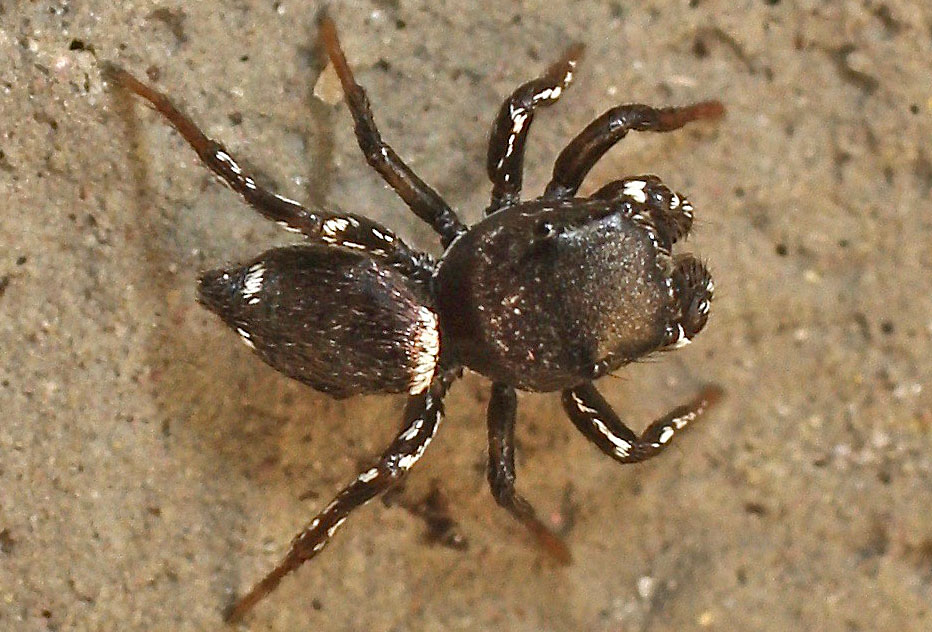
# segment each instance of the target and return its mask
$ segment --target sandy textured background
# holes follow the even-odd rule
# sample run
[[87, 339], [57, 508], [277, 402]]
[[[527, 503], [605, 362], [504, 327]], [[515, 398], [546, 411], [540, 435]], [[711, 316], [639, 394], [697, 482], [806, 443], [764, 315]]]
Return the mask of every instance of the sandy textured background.
[[[712, 379], [729, 390], [725, 402], [662, 458], [639, 467], [622, 467], [596, 453], [562, 416], [556, 395], [521, 398], [519, 484], [545, 515], [566, 523], [576, 563], [556, 568], [492, 500], [484, 483], [486, 381], [470, 374], [451, 392], [445, 428], [409, 481], [401, 504], [416, 504], [437, 478], [469, 551], [426, 544], [424, 521], [401, 506], [373, 505], [355, 515], [324, 555], [286, 581], [243, 627], [256, 630], [811, 630], [932, 630], [932, 203], [932, 9], [923, 0], [687, 2], [418, 2], [378, 0], [333, 6], [349, 57], [369, 90], [385, 137], [472, 222], [488, 199], [483, 164], [488, 125], [505, 94], [540, 71], [573, 38], [590, 45], [576, 84], [559, 105], [539, 115], [530, 142], [526, 192], [540, 192], [554, 155], [580, 127], [609, 106], [624, 100], [673, 105], [716, 96], [728, 105], [728, 120], [671, 134], [630, 136], [596, 168], [587, 187], [624, 175], [654, 172], [690, 196], [702, 220], [690, 245], [710, 262], [719, 292], [710, 325], [691, 347], [601, 381], [609, 398], [639, 429]], [[316, 101], [311, 92], [322, 67], [312, 16], [318, 4], [299, 1], [167, 2], [0, 2], [0, 569], [0, 630], [220, 630], [220, 609], [273, 565], [294, 533], [394, 434], [403, 398], [364, 398], [338, 403], [273, 373], [193, 300], [197, 271], [290, 241], [213, 180], [179, 139], [150, 111], [108, 92], [97, 62], [112, 59], [156, 83], [282, 194], [368, 213], [435, 253], [435, 240], [363, 164], [344, 108]]]

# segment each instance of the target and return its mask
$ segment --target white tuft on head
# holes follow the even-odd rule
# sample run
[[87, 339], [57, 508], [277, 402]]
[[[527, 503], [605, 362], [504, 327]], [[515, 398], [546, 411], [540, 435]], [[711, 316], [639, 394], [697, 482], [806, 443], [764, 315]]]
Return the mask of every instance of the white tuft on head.
[[408, 353], [412, 362], [411, 379], [409, 386], [409, 393], [414, 395], [424, 392], [430, 384], [434, 374], [438, 360], [440, 350], [438, 324], [435, 314], [429, 309], [425, 307], [420, 307], [418, 313], [418, 319], [414, 329], [410, 347]]

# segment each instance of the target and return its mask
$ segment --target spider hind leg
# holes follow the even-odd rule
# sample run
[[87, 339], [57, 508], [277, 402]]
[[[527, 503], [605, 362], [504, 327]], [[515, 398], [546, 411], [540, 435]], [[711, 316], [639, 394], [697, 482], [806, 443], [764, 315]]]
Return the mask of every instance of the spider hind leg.
[[422, 394], [409, 398], [402, 429], [374, 466], [363, 471], [332, 500], [293, 540], [288, 552], [279, 564], [225, 612], [224, 619], [229, 623], [238, 622], [260, 601], [277, 587], [283, 578], [322, 551], [339, 528], [353, 511], [397, 484], [407, 472], [422, 456], [437, 431], [443, 415], [443, 398], [448, 387], [455, 377], [455, 372], [445, 372], [433, 381], [429, 389]]

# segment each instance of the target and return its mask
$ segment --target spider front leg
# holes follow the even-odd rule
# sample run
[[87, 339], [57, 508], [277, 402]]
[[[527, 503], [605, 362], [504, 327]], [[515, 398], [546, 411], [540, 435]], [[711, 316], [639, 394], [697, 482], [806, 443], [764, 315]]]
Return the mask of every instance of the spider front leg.
[[650, 175], [628, 177], [608, 183], [593, 193], [590, 197], [618, 201], [626, 200], [634, 204], [634, 213], [646, 213], [659, 233], [660, 243], [665, 252], [670, 253], [674, 243], [686, 237], [691, 229], [694, 218], [694, 208], [687, 198], [664, 185], [657, 176]]
[[209, 169], [264, 217], [277, 223], [289, 230], [302, 233], [311, 240], [367, 251], [373, 256], [387, 259], [403, 271], [418, 277], [429, 278], [433, 265], [426, 256], [411, 249], [382, 225], [362, 216], [333, 213], [318, 209], [309, 210], [297, 202], [271, 192], [256, 183], [255, 179], [243, 170], [239, 163], [222, 144], [206, 136], [192, 120], [178, 109], [167, 96], [135, 78], [132, 74], [114, 64], [107, 64], [105, 69], [111, 78], [124, 88], [148, 101], [176, 129]]
[[526, 142], [536, 107], [549, 105], [556, 102], [572, 81], [576, 65], [584, 50], [584, 46], [578, 43], [571, 46], [557, 62], [550, 66], [542, 76], [520, 86], [502, 105], [492, 127], [487, 156], [487, 173], [493, 185], [490, 205], [485, 212], [488, 216], [500, 209], [518, 202], [523, 178], [523, 164]]
[[323, 14], [320, 19], [320, 31], [324, 45], [341, 83], [349, 110], [354, 120], [357, 141], [368, 163], [395, 191], [415, 214], [433, 227], [440, 236], [445, 247], [466, 230], [466, 226], [461, 222], [455, 213], [437, 193], [414, 173], [382, 138], [374, 120], [368, 98], [363, 88], [356, 82], [340, 44], [335, 24], [329, 16]]
[[559, 561], [565, 564], [571, 562], [571, 555], [565, 543], [539, 520], [534, 509], [515, 489], [514, 436], [517, 402], [515, 389], [505, 384], [496, 382], [493, 386], [488, 409], [488, 423], [489, 457], [487, 477], [493, 494], [498, 504], [506, 509], [532, 532], [544, 548]]
[[655, 421], [638, 437], [617, 416], [608, 402], [604, 399], [591, 382], [587, 382], [562, 392], [562, 401], [565, 411], [578, 430], [604, 453], [620, 463], [637, 463], [657, 455], [668, 446], [676, 433], [683, 429], [719, 400], [723, 392], [719, 386], [707, 385], [694, 400], [673, 410]]
[[551, 181], [546, 187], [545, 198], [570, 198], [576, 193], [585, 177], [597, 161], [630, 131], [670, 132], [696, 120], [720, 118], [724, 113], [724, 107], [719, 101], [706, 101], [683, 107], [657, 108], [639, 104], [622, 105], [608, 110], [591, 123], [569, 143], [556, 160]]
[[455, 376], [455, 372], [449, 371], [435, 379], [428, 391], [423, 394], [409, 398], [405, 413], [405, 421], [402, 430], [374, 466], [359, 474], [355, 480], [342, 490], [324, 510], [316, 516], [292, 542], [290, 549], [282, 561], [244, 596], [237, 601], [225, 614], [225, 620], [230, 623], [238, 622], [257, 603], [276, 588], [283, 578], [320, 552], [352, 511], [397, 484], [406, 473], [421, 457], [437, 431], [443, 415], [442, 398]]
[[672, 288], [679, 306], [679, 316], [674, 323], [667, 326], [665, 344], [669, 348], [677, 348], [688, 344], [706, 326], [714, 293], [714, 283], [709, 272], [703, 263], [690, 254], [675, 256], [672, 277]]

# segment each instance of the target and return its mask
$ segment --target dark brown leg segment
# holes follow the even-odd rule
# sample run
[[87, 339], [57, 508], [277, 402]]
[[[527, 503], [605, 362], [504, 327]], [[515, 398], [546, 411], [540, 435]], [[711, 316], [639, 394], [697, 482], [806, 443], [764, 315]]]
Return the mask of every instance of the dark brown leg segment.
[[556, 160], [552, 178], [546, 189], [545, 198], [568, 198], [575, 195], [586, 175], [597, 161], [615, 144], [631, 131], [642, 131], [665, 132], [672, 131], [696, 120], [720, 118], [724, 113], [724, 107], [719, 101], [707, 101], [683, 107], [657, 108], [638, 104], [624, 105], [612, 108], [597, 118], [569, 143]]
[[666, 334], [668, 347], [676, 348], [687, 344], [706, 326], [714, 293], [714, 283], [709, 272], [703, 263], [690, 254], [678, 255], [674, 260], [673, 287], [676, 298], [680, 305], [680, 317], [674, 325], [668, 327]]
[[442, 399], [452, 378], [452, 373], [436, 378], [427, 393], [409, 398], [405, 413], [405, 422], [400, 433], [374, 466], [358, 475], [356, 479], [341, 491], [325, 509], [315, 517], [293, 541], [289, 552], [275, 568], [227, 611], [225, 621], [232, 623], [239, 621], [263, 598], [275, 589], [283, 578], [320, 552], [351, 512], [399, 482], [413, 464], [420, 459], [433, 437], [440, 423], [443, 413]]
[[175, 128], [194, 150], [203, 163], [248, 203], [267, 219], [281, 223], [287, 228], [310, 235], [317, 231], [321, 220], [320, 215], [310, 211], [298, 203], [273, 193], [257, 185], [254, 179], [243, 171], [231, 154], [219, 143], [207, 137], [194, 122], [179, 110], [167, 96], [143, 83], [122, 68], [108, 64], [105, 68], [108, 75], [121, 86], [148, 101]]
[[357, 141], [367, 161], [396, 192], [416, 215], [432, 226], [441, 237], [445, 247], [458, 235], [466, 231], [466, 227], [442, 198], [412, 171], [382, 138], [375, 123], [368, 98], [363, 88], [356, 82], [341, 47], [334, 21], [324, 14], [320, 19], [320, 33], [325, 47], [343, 88], [349, 110], [354, 120]]
[[417, 277], [429, 277], [433, 269], [429, 257], [410, 248], [384, 226], [360, 215], [333, 213], [319, 209], [310, 210], [297, 202], [273, 193], [258, 185], [254, 179], [240, 167], [239, 163], [223, 145], [207, 137], [192, 120], [180, 111], [167, 96], [145, 84], [123, 69], [110, 64], [105, 68], [110, 77], [124, 88], [148, 101], [176, 129], [209, 169], [264, 217], [277, 223], [289, 230], [302, 233], [311, 240], [366, 251], [375, 257], [386, 259], [403, 271]]
[[515, 390], [504, 383], [494, 383], [488, 411], [489, 460], [487, 476], [493, 494], [498, 504], [506, 509], [532, 532], [544, 548], [559, 561], [564, 564], [571, 562], [571, 555], [565, 543], [539, 520], [534, 509], [515, 489], [514, 436], [517, 402]]
[[712, 385], [706, 386], [694, 400], [685, 405], [676, 408], [666, 415], [655, 421], [638, 437], [622, 422], [590, 381], [574, 388], [563, 391], [562, 400], [564, 408], [576, 428], [604, 453], [620, 463], [635, 463], [643, 461], [658, 454], [669, 445], [673, 437], [720, 399], [722, 392], [718, 386]]
[[536, 107], [555, 103], [572, 81], [576, 65], [584, 50], [583, 44], [574, 44], [540, 77], [522, 85], [502, 104], [492, 128], [487, 157], [487, 173], [493, 185], [490, 205], [486, 211], [487, 215], [519, 201], [523, 175], [523, 163], [526, 142]]
[[691, 229], [694, 217], [693, 205], [681, 194], [674, 192], [661, 182], [657, 176], [651, 175], [632, 176], [606, 184], [592, 194], [590, 197], [613, 200], [627, 200], [633, 204], [635, 213], [645, 213], [650, 216], [652, 223], [657, 229], [660, 246], [669, 254], [674, 243], [686, 237]]

